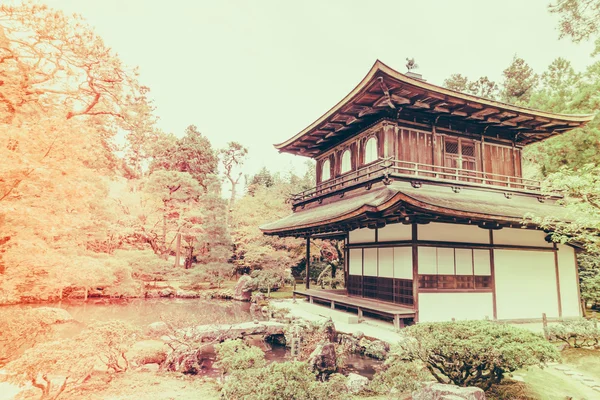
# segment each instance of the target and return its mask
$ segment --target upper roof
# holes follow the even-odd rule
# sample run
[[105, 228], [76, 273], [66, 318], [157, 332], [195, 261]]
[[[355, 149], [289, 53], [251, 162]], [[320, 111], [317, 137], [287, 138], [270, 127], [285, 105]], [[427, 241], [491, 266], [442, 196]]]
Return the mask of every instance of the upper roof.
[[467, 132], [509, 139], [519, 144], [528, 144], [583, 125], [594, 118], [595, 114], [575, 115], [559, 114], [531, 109], [471, 95], [437, 86], [405, 75], [377, 60], [366, 76], [349, 94], [313, 123], [290, 139], [275, 146], [279, 151], [314, 157], [356, 133], [380, 118], [389, 117], [431, 124], [436, 123], [436, 127], [442, 128], [449, 125], [454, 129], [463, 129]]

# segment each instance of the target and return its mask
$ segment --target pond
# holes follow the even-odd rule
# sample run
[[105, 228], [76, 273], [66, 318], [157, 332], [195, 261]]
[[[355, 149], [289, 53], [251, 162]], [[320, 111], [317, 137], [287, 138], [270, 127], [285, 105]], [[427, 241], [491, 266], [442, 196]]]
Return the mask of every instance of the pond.
[[[120, 300], [103, 300], [73, 301], [65, 301], [58, 303], [49, 303], [37, 305], [15, 306], [10, 307], [58, 307], [67, 310], [76, 321], [86, 324], [96, 321], [121, 320], [127, 321], [143, 329], [152, 323], [166, 319], [177, 322], [179, 326], [191, 325], [232, 324], [253, 321], [250, 311], [250, 303], [224, 300], [188, 299], [134, 299], [126, 301]], [[346, 361], [347, 370], [371, 378], [377, 367], [382, 362], [353, 353]], [[282, 346], [272, 346], [271, 350], [266, 352], [266, 359], [270, 361], [285, 361], [290, 360], [289, 350]], [[73, 327], [68, 331], [63, 331], [64, 335], [74, 334], [81, 328]], [[207, 365], [211, 365], [215, 355], [210, 353], [209, 358]], [[207, 375], [219, 375], [215, 370], [207, 370]]]

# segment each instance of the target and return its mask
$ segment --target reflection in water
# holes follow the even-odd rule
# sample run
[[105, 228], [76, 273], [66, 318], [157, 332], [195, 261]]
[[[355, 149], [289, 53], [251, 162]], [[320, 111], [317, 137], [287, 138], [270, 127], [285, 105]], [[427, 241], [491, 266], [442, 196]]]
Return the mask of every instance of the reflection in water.
[[[64, 301], [59, 303], [21, 306], [8, 306], [25, 308], [30, 307], [59, 307], [68, 311], [74, 319], [83, 324], [77, 327], [72, 325], [62, 332], [64, 336], [71, 336], [81, 330], [82, 326], [95, 321], [122, 320], [127, 321], [143, 329], [152, 323], [163, 320], [178, 321], [178, 326], [185, 326], [215, 324], [230, 324], [253, 321], [250, 311], [250, 303], [224, 300], [184, 299], [155, 299], [103, 300], [73, 301]], [[373, 376], [380, 361], [359, 355], [353, 354], [346, 359], [347, 372], [354, 372], [369, 378]], [[279, 362], [291, 360], [289, 351], [283, 346], [272, 345], [272, 349], [265, 353], [265, 358], [271, 362]], [[214, 351], [205, 353], [204, 375], [216, 377], [220, 376], [220, 372], [212, 368], [215, 357]]]
[[191, 324], [213, 324], [246, 322], [252, 320], [249, 311], [250, 303], [221, 300], [187, 299], [133, 299], [129, 300], [108, 301], [100, 300], [95, 302], [71, 301], [45, 305], [64, 308], [79, 322], [88, 323], [94, 321], [125, 320], [139, 327], [144, 327], [151, 323], [167, 318], [177, 320], [189, 320]]

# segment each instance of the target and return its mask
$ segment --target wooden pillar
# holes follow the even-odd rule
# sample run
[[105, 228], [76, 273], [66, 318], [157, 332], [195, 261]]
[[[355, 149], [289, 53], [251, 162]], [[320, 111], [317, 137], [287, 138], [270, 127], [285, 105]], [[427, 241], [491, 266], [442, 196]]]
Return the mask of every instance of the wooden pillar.
[[306, 289], [310, 289], [310, 236], [307, 236], [306, 241]]
[[347, 233], [345, 238], [344, 241], [345, 244], [344, 249], [344, 281], [346, 284], [346, 288], [347, 290], [347, 285], [349, 274], [349, 251], [348, 247], [349, 241], [349, 233]]
[[418, 274], [418, 258], [417, 235], [417, 224], [413, 221], [412, 228], [412, 258], [413, 280], [413, 307], [415, 314], [414, 323], [418, 322], [419, 309], [418, 304], [418, 287], [419, 283]]
[[576, 277], [577, 287], [577, 291], [579, 306], [579, 312], [580, 316], [586, 317], [586, 305], [583, 301], [581, 297], [580, 284], [579, 273], [578, 269], [579, 269], [577, 256], [577, 252], [574, 248], [574, 260]]
[[491, 246], [490, 250], [490, 269], [491, 279], [492, 291], [493, 313], [493, 319], [497, 321], [497, 307], [496, 296], [495, 273], [495, 267], [494, 250], [493, 246], [494, 242], [493, 237], [493, 231], [491, 228], [489, 231], [489, 241]]
[[558, 253], [558, 249], [557, 245], [554, 241], [553, 243], [554, 257], [555, 263], [556, 285], [557, 292], [558, 308], [558, 312], [559, 318], [562, 318], [562, 303], [561, 298], [560, 281], [559, 266]]

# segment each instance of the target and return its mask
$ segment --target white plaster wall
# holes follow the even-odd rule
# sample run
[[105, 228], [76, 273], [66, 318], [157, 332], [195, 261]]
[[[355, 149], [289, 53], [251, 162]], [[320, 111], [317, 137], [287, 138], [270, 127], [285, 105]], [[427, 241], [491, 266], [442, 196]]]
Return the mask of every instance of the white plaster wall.
[[575, 253], [572, 247], [560, 244], [558, 246], [559, 276], [560, 288], [561, 295], [562, 313], [563, 317], [573, 317], [580, 316], [580, 307], [578, 293], [578, 281], [576, 272]]
[[484, 250], [474, 249], [473, 252], [474, 275], [479, 276], [491, 276], [490, 250]]
[[377, 276], [378, 272], [378, 248], [365, 248], [363, 255], [364, 259], [363, 263], [363, 270], [364, 276]]
[[492, 293], [420, 293], [418, 302], [419, 312], [419, 322], [426, 322], [448, 321], [454, 318], [457, 320], [473, 320], [489, 318], [493, 320], [493, 302]]
[[375, 242], [375, 229], [362, 228], [360, 229], [356, 229], [349, 232], [349, 243], [371, 243]]
[[511, 228], [504, 228], [502, 229], [493, 231], [493, 238], [494, 244], [515, 245], [523, 245], [543, 247], [553, 248], [552, 243], [548, 243], [543, 239], [548, 235], [544, 232], [539, 230], [534, 230]]
[[455, 275], [455, 267], [454, 248], [437, 248], [437, 275]]
[[382, 277], [393, 278], [394, 276], [394, 248], [390, 247], [386, 248], [378, 248], [379, 253], [378, 256], [379, 267], [378, 276]]
[[546, 313], [547, 317], [558, 317], [558, 305], [554, 257], [554, 253], [550, 251], [494, 250], [497, 319], [517, 319], [542, 318], [542, 313]]
[[349, 275], [362, 275], [362, 249], [349, 249]]
[[394, 253], [394, 278], [403, 279], [413, 279], [412, 252], [412, 247], [393, 247]]
[[473, 251], [470, 249], [455, 249], [456, 269], [456, 275], [473, 275]]
[[418, 225], [417, 232], [418, 240], [444, 241], [451, 242], [487, 243], [489, 243], [489, 231], [472, 225], [465, 225], [441, 223], [431, 223], [424, 225]]
[[412, 225], [407, 225], [400, 223], [394, 224], [389, 224], [382, 228], [378, 229], [378, 241], [393, 241], [408, 240], [412, 240]]
[[424, 247], [420, 246], [418, 249], [418, 274], [428, 274], [432, 275], [437, 274], [437, 253], [435, 247]]

